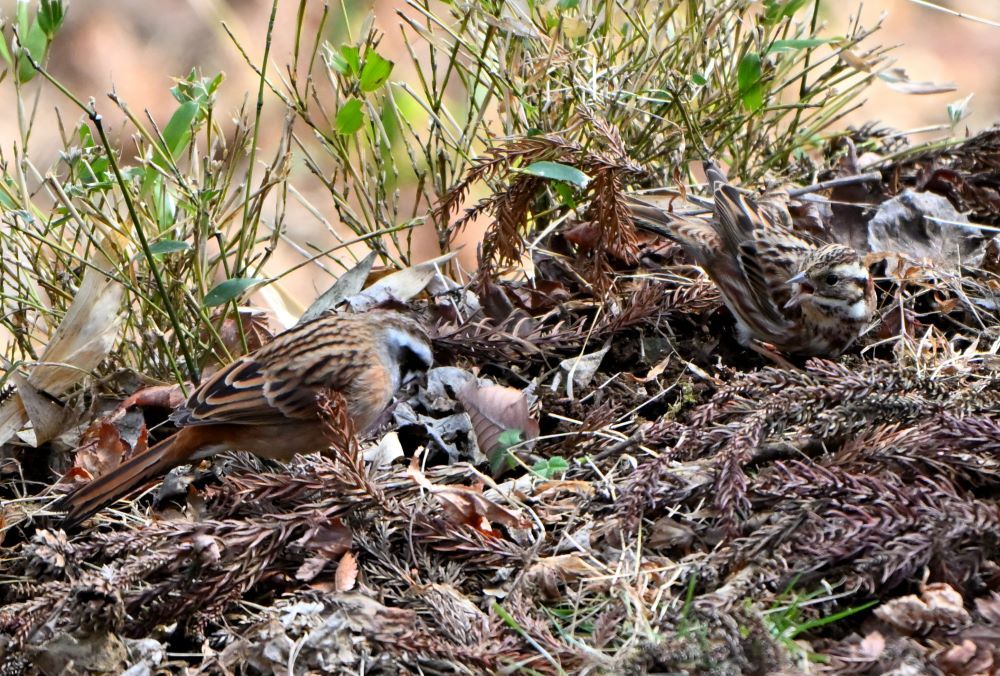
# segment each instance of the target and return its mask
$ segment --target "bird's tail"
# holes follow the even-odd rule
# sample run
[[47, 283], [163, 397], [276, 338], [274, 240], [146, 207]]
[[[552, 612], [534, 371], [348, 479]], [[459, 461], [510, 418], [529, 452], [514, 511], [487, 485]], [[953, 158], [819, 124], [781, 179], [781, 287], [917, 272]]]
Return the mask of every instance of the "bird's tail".
[[640, 228], [676, 241], [680, 241], [676, 232], [674, 225], [677, 219], [667, 210], [630, 195], [626, 199], [627, 207], [635, 225]]
[[74, 527], [106, 506], [127, 495], [133, 490], [153, 478], [182, 463], [179, 452], [183, 450], [183, 439], [181, 434], [175, 434], [125, 462], [108, 473], [80, 486], [62, 497], [52, 505], [53, 509], [66, 512], [63, 518], [63, 527], [68, 529]]

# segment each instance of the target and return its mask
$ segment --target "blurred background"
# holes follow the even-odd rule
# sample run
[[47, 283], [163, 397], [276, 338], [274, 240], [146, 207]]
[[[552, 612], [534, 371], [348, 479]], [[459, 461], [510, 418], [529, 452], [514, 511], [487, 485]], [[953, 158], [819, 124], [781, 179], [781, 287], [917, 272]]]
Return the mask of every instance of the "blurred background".
[[[255, 65], [261, 62], [271, 3], [264, 0], [158, 0], [153, 12], [146, 3], [115, 0], [78, 0], [70, 4], [66, 21], [49, 56], [49, 70], [82, 100], [94, 99], [110, 130], [122, 130], [123, 115], [105, 94], [113, 90], [138, 115], [149, 114], [161, 128], [178, 105], [169, 92], [175, 80], [197, 66], [206, 76], [221, 71], [227, 76], [218, 93], [216, 109], [222, 121], [245, 105], [251, 112], [259, 80], [223, 27], [224, 23]], [[850, 114], [843, 126], [874, 121], [899, 130], [931, 129], [913, 137], [917, 140], [948, 134], [946, 106], [971, 94], [970, 115], [959, 124], [956, 134], [975, 133], [1000, 119], [1000, 77], [993, 66], [1000, 28], [940, 12], [909, 0], [884, 0], [863, 4], [861, 24], [883, 23], [883, 28], [874, 38], [875, 44], [896, 45], [894, 66], [904, 68], [912, 80], [956, 84], [953, 92], [920, 96], [902, 94], [877, 81], [868, 91], [866, 106]], [[370, 12], [374, 12], [374, 25], [385, 33], [380, 51], [396, 61], [392, 80], [406, 79], [408, 62], [398, 26], [400, 2], [347, 1], [343, 6], [331, 3], [326, 37], [335, 45], [357, 32]], [[60, 126], [68, 131], [82, 118], [78, 110], [38, 77], [25, 86], [37, 108], [37, 120], [30, 137], [28, 152], [37, 167], [46, 168], [58, 157]], [[334, 239], [316, 216], [290, 200], [288, 206], [288, 235], [305, 249], [329, 247]], [[271, 74], [275, 76], [290, 59], [299, 2], [279, 2], [271, 51]], [[292, 168], [292, 184], [336, 227], [336, 214], [322, 185], [300, 164]], [[829, 0], [821, 3], [823, 35], [845, 35], [856, 18], [857, 3]], [[262, 118], [262, 152], [269, 157], [281, 133], [285, 110], [276, 97], [267, 97]], [[286, 288], [306, 303], [329, 284], [329, 277], [318, 278], [308, 266], [287, 280]], [[0, 150], [9, 162], [18, 136], [18, 108], [0, 104]], [[1000, 2], [939, 0], [947, 8], [1000, 23]], [[276, 270], [301, 262], [302, 255], [289, 246], [281, 246], [268, 266]], [[416, 260], [438, 255], [437, 241], [427, 236], [414, 238]], [[317, 25], [324, 3], [306, 2], [306, 25]], [[15, 0], [0, 0], [0, 13], [9, 18], [15, 13]], [[474, 265], [475, 244], [463, 250], [463, 263]], [[474, 241], [478, 232], [472, 228], [464, 237]]]

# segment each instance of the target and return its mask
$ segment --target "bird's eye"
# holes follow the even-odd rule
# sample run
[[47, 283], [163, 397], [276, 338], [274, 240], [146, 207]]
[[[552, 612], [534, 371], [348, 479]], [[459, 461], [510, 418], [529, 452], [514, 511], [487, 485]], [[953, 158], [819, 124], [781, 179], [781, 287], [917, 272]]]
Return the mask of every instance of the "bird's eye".
[[839, 280], [839, 276], [834, 273], [828, 273], [825, 278], [825, 283], [831, 286], [836, 284]]

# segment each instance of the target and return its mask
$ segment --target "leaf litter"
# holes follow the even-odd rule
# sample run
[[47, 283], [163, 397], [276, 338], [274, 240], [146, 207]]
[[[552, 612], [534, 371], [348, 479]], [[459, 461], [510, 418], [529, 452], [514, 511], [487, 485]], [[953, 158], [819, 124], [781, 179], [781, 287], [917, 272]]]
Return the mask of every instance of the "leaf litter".
[[[1000, 135], [994, 130], [933, 154], [884, 149], [891, 160], [865, 159], [883, 177], [880, 185], [853, 192], [837, 186], [790, 210], [798, 228], [856, 240], [886, 202], [910, 190], [911, 230], [880, 225], [870, 259], [878, 275], [879, 319], [855, 349], [836, 362], [814, 358], [780, 370], [741, 349], [715, 287], [670, 244], [636, 234], [618, 212], [624, 185], [639, 173], [626, 156], [608, 150], [600, 157], [551, 135], [497, 145], [441, 209], [455, 214], [472, 182], [497, 178], [495, 193], [474, 209], [495, 215], [478, 273], [463, 283], [448, 260], [383, 277], [377, 292], [364, 293], [370, 264], [324, 299], [325, 305], [410, 301], [432, 329], [440, 366], [402, 391], [379, 432], [360, 440], [330, 405], [328, 424], [344, 448], [278, 465], [236, 452], [205, 468], [181, 468], [185, 487], [154, 504], [148, 492], [96, 516], [79, 532], [66, 534], [44, 509], [74, 459], [82, 474], [95, 474], [146, 443], [158, 414], [177, 400], [172, 389], [141, 391], [91, 426], [72, 457], [51, 443], [20, 451], [52, 460], [4, 503], [0, 652], [6, 672], [85, 670], [304, 673], [376, 672], [485, 673], [522, 670], [537, 673], [795, 673], [805, 671], [989, 673], [1000, 663], [1000, 410], [997, 282], [989, 230], [979, 229], [982, 257], [933, 255], [958, 250], [967, 229], [940, 223], [923, 202], [946, 200], [963, 221], [997, 227]], [[516, 160], [568, 164], [587, 175], [590, 203], [528, 248], [523, 227], [546, 178], [514, 171]], [[819, 179], [857, 175], [860, 160], [840, 164]], [[503, 267], [530, 254], [533, 277]], [[490, 467], [498, 450], [511, 461]], [[612, 134], [596, 145], [617, 147]]]

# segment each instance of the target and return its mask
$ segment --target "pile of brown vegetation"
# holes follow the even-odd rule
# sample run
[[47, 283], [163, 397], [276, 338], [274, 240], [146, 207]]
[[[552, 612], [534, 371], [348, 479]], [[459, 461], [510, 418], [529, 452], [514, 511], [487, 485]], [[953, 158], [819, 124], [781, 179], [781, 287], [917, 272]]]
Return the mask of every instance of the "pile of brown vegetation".
[[[771, 673], [804, 671], [990, 673], [1000, 667], [1000, 391], [997, 386], [1000, 250], [989, 234], [1000, 222], [1000, 131], [911, 149], [900, 135], [871, 127], [817, 138], [887, 66], [884, 49], [859, 46], [873, 31], [854, 25], [848, 38], [822, 38], [798, 1], [662, 4], [631, 0], [607, 10], [630, 18], [619, 33], [567, 2], [523, 18], [487, 4], [448, 7], [446, 19], [419, 2], [402, 14], [404, 34], [427, 50], [419, 85], [392, 83], [374, 31], [341, 48], [303, 36], [286, 81], [259, 69], [262, 87], [290, 112], [279, 147], [261, 170], [254, 123], [243, 116], [224, 134], [211, 104], [222, 79], [190, 75], [177, 84], [178, 112], [162, 130], [134, 118], [137, 157], [113, 147], [91, 102], [52, 174], [0, 163], [3, 329], [9, 335], [0, 403], [3, 556], [0, 566], [0, 657], [4, 673], [195, 671], [199, 673], [429, 672], [434, 673]], [[246, 299], [290, 272], [264, 272], [279, 243], [288, 198], [290, 165], [301, 156], [356, 237], [306, 259], [336, 281], [306, 313], [406, 303], [432, 332], [437, 366], [402, 392], [380, 428], [340, 449], [280, 465], [237, 453], [172, 471], [159, 488], [134, 495], [67, 534], [48, 505], [72, 483], [100, 474], [169, 432], [164, 413], [182, 401], [181, 387], [271, 339], [274, 330]], [[689, 179], [689, 161], [710, 152], [761, 199], [783, 203], [803, 235], [850, 244], [866, 254], [877, 281], [878, 309], [871, 328], [844, 357], [779, 368], [737, 343], [733, 319], [712, 282], [671, 242], [633, 227], [625, 199], [635, 189], [679, 214], [709, 212], [704, 186]], [[44, 54], [58, 27], [60, 3], [45, 2], [38, 23], [18, 16], [19, 32], [40, 31], [26, 51], [5, 55], [18, 93], [44, 66]], [[462, 271], [450, 247], [475, 218], [487, 223], [475, 271]], [[440, 243], [441, 257], [414, 265], [408, 239], [420, 220]], [[466, 94], [456, 115], [443, 96], [452, 87]], [[331, 407], [327, 422], [340, 432], [350, 424]], [[363, 243], [369, 256], [332, 255]], [[427, 135], [399, 103], [419, 109]], [[794, 92], [798, 105], [766, 105]]]

